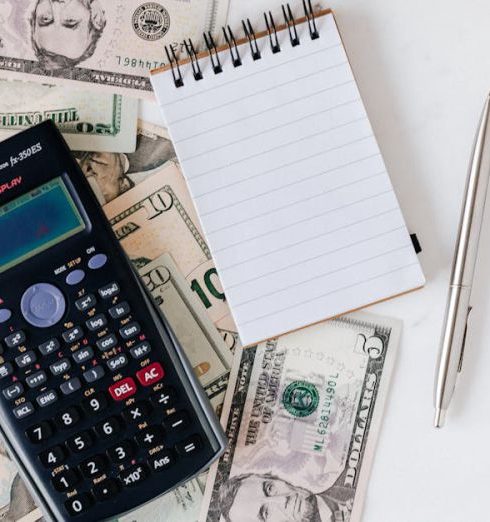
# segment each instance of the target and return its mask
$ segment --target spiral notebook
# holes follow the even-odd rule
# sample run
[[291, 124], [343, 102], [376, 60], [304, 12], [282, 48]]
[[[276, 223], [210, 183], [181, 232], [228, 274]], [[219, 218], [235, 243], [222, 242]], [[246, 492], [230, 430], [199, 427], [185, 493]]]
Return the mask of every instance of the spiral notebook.
[[205, 52], [196, 53], [191, 42], [187, 42], [188, 58], [171, 57], [171, 65], [152, 71], [152, 83], [171, 135], [244, 346], [422, 287], [424, 278], [351, 69], [331, 10], [324, 10], [315, 14], [305, 2], [306, 15], [294, 21], [285, 9], [286, 24], [280, 26], [267, 14], [268, 31], [254, 33], [250, 22], [245, 23], [246, 37], [241, 40], [226, 28], [228, 44], [217, 49], [209, 34]]

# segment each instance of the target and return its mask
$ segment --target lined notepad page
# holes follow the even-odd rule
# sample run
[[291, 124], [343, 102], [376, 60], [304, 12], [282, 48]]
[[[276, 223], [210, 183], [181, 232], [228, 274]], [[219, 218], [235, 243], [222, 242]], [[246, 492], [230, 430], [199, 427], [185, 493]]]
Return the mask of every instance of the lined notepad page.
[[318, 18], [319, 39], [311, 40], [305, 23], [298, 26], [301, 45], [291, 48], [287, 31], [280, 32], [281, 52], [273, 55], [266, 37], [259, 40], [262, 60], [252, 61], [248, 44], [240, 45], [243, 66], [234, 68], [228, 52], [221, 52], [223, 72], [215, 76], [208, 57], [200, 61], [204, 79], [195, 82], [189, 65], [181, 66], [185, 86], [176, 89], [170, 72], [154, 73], [152, 81], [211, 250], [243, 344], [248, 345], [422, 286], [424, 278], [344, 50], [332, 14]]

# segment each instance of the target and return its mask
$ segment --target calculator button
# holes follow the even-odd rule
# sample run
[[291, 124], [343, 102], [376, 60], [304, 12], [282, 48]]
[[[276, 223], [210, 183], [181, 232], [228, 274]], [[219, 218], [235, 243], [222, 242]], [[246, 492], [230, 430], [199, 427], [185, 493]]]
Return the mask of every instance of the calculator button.
[[5, 363], [1, 365], [0, 366], [0, 379], [2, 379], [12, 374], [14, 370], [13, 367], [14, 366], [10, 363]]
[[35, 388], [40, 386], [46, 382], [47, 381], [47, 377], [44, 371], [41, 370], [26, 377], [26, 381], [27, 385], [31, 388]]
[[81, 339], [84, 335], [83, 330], [78, 326], [76, 326], [62, 333], [63, 340], [67, 343], [74, 343]]
[[131, 377], [127, 377], [109, 387], [109, 392], [113, 399], [117, 401], [122, 401], [135, 394], [137, 389], [134, 381]]
[[15, 360], [16, 363], [19, 368], [23, 368], [35, 362], [36, 360], [36, 355], [34, 351], [30, 350], [16, 357]]
[[62, 492], [66, 492], [73, 488], [80, 480], [78, 474], [73, 470], [69, 469], [65, 469], [56, 475], [52, 480], [53, 485], [57, 491]]
[[24, 317], [31, 325], [42, 328], [46, 328], [54, 325], [62, 319], [66, 309], [66, 302], [64, 296], [58, 288], [50, 284], [44, 283], [41, 283], [30, 286], [24, 293], [21, 299], [21, 310]]
[[54, 352], [60, 348], [60, 344], [58, 340], [54, 338], [43, 343], [38, 347], [42, 355], [46, 356]]
[[127, 365], [128, 363], [128, 359], [126, 355], [125, 354], [121, 354], [112, 358], [107, 361], [107, 365], [112, 372], [116, 372]]
[[111, 334], [105, 337], [104, 337], [96, 342], [96, 344], [99, 350], [104, 352], [109, 350], [116, 346], [118, 343], [116, 336], [113, 334]]
[[169, 416], [164, 420], [164, 424], [165, 428], [169, 431], [174, 431], [184, 429], [189, 423], [189, 417], [186, 411], [180, 411], [175, 413], [174, 413]]
[[79, 467], [81, 472], [84, 477], [88, 479], [92, 479], [103, 473], [107, 469], [108, 465], [106, 458], [100, 455], [96, 455], [81, 463]]
[[71, 498], [65, 502], [65, 506], [68, 512], [71, 516], [75, 516], [80, 514], [84, 512], [89, 509], [92, 505], [92, 498], [87, 494], [85, 493]]
[[148, 355], [151, 351], [151, 347], [149, 343], [145, 341], [135, 346], [130, 349], [131, 356], [135, 359], [140, 359]]
[[67, 371], [71, 368], [71, 364], [68, 358], [64, 358], [57, 361], [55, 362], [49, 366], [51, 373], [55, 376], [61, 375]]
[[13, 412], [16, 418], [20, 420], [34, 413], [34, 407], [31, 402], [27, 402], [13, 409]]
[[81, 388], [81, 382], [79, 378], [76, 377], [64, 382], [60, 385], [60, 389], [63, 394], [65, 395], [69, 395], [73, 393]]
[[11, 318], [12, 314], [11, 310], [7, 309], [0, 309], [0, 324], [7, 322]]
[[93, 487], [92, 492], [96, 499], [101, 502], [112, 499], [120, 490], [120, 486], [118, 481], [114, 479], [105, 479]]
[[36, 400], [39, 406], [42, 407], [46, 407], [52, 404], [57, 401], [58, 397], [56, 391], [52, 390], [51, 390], [44, 392], [37, 397]]
[[133, 457], [135, 452], [134, 444], [130, 441], [124, 441], [108, 449], [107, 453], [111, 461], [115, 464], [119, 464]]
[[99, 413], [103, 411], [107, 408], [108, 402], [106, 396], [103, 392], [98, 392], [89, 398], [83, 401], [82, 407], [87, 414], [90, 415]]
[[152, 456], [149, 460], [150, 469], [154, 472], [160, 472], [165, 470], [171, 467], [175, 462], [175, 457], [172, 451], [167, 449], [164, 449]]
[[136, 376], [139, 382], [145, 387], [150, 386], [159, 381], [164, 377], [164, 371], [162, 367], [159, 362], [154, 362], [136, 373]]
[[108, 257], [104, 254], [99, 253], [91, 257], [88, 262], [88, 267], [93, 270], [96, 270], [101, 268], [106, 264]]
[[93, 349], [90, 347], [85, 347], [73, 353], [72, 357], [77, 364], [82, 364], [87, 361], [91, 359], [94, 355]]
[[72, 452], [77, 453], [81, 452], [87, 449], [93, 445], [93, 438], [91, 432], [87, 431], [82, 432], [73, 436], [67, 440], [67, 444], [69, 448]]
[[163, 440], [164, 434], [163, 429], [158, 426], [153, 426], [142, 431], [138, 433], [135, 437], [138, 445], [145, 447], [151, 447], [160, 444]]
[[18, 382], [4, 389], [2, 393], [7, 400], [13, 400], [19, 397], [24, 391], [24, 386], [20, 383]]
[[62, 428], [66, 428], [68, 429], [72, 427], [77, 424], [80, 420], [80, 416], [79, 411], [76, 407], [72, 406], [67, 408], [67, 409], [58, 413], [55, 419], [57, 424]]
[[202, 438], [198, 435], [194, 435], [183, 441], [176, 444], [175, 448], [177, 452], [180, 456], [190, 456], [194, 454], [199, 451], [202, 447]]
[[85, 272], [82, 270], [78, 269], [72, 271], [66, 276], [65, 281], [67, 285], [73, 286], [78, 284], [84, 280], [85, 276]]
[[45, 451], [38, 456], [42, 464], [47, 468], [52, 468], [57, 466], [65, 461], [67, 456], [66, 451], [62, 446], [57, 445]]
[[36, 444], [43, 442], [49, 438], [53, 435], [53, 429], [51, 425], [47, 420], [42, 422], [34, 425], [27, 429], [25, 433], [30, 442]]
[[86, 325], [89, 330], [91, 331], [95, 331], [99, 330], [104, 327], [107, 323], [107, 320], [104, 314], [99, 314], [86, 321]]
[[120, 473], [119, 477], [121, 480], [124, 487], [131, 487], [136, 486], [140, 484], [149, 476], [148, 469], [145, 465], [138, 465], [127, 469]]
[[8, 348], [14, 348], [24, 343], [26, 339], [25, 333], [23, 331], [20, 331], [13, 333], [6, 337], [4, 340]]
[[137, 402], [124, 410], [122, 413], [124, 420], [129, 423], [140, 423], [145, 421], [149, 415], [151, 410], [150, 405], [145, 402]]
[[92, 383], [100, 379], [105, 375], [105, 371], [103, 367], [99, 365], [98, 365], [83, 373], [83, 376], [87, 383]]
[[156, 407], [160, 407], [171, 408], [175, 404], [176, 398], [176, 393], [174, 388], [169, 386], [164, 386], [160, 391], [152, 395], [150, 399], [152, 404]]
[[105, 299], [109, 299], [119, 294], [120, 290], [119, 285], [115, 282], [113, 282], [99, 289], [98, 292], [101, 298]]
[[122, 427], [121, 423], [117, 417], [109, 417], [108, 419], [96, 425], [95, 429], [99, 436], [103, 438], [107, 438], [111, 437], [121, 431]]
[[85, 311], [93, 307], [96, 303], [96, 299], [94, 295], [93, 294], [89, 294], [75, 301], [76, 308], [80, 311]]
[[123, 302], [116, 305], [109, 309], [109, 313], [112, 318], [115, 319], [119, 319], [125, 316], [130, 313], [130, 307], [128, 303], [127, 302]]
[[119, 333], [124, 340], [130, 339], [134, 337], [140, 333], [141, 329], [140, 325], [136, 322], [132, 322], [127, 325], [123, 327], [119, 330]]

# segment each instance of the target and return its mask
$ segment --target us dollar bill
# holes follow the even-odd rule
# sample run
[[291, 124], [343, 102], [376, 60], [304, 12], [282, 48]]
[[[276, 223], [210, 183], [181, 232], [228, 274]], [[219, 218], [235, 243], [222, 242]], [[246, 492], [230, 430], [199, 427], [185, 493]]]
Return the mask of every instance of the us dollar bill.
[[228, 382], [233, 356], [206, 313], [204, 308], [190, 288], [170, 255], [164, 254], [150, 263], [143, 266], [139, 271], [144, 283], [165, 316], [182, 347], [197, 377], [216, 411], [221, 408]]
[[[229, 348], [233, 350], [239, 343], [234, 323], [208, 246], [206, 242], [191, 198], [187, 186], [177, 163], [173, 161], [165, 161], [148, 176], [140, 172], [140, 181], [104, 206], [104, 210], [117, 237], [128, 254], [136, 263], [138, 267], [143, 267], [164, 253], [170, 253], [187, 281], [193, 293], [198, 297], [212, 321], [222, 334]], [[121, 186], [121, 181], [113, 187]], [[86, 175], [90, 176], [90, 172], [86, 171]]]
[[55, 122], [72, 150], [87, 150], [121, 152], [134, 152], [136, 145], [136, 130], [138, 111], [138, 103], [136, 99], [104, 92], [87, 92], [31, 82], [0, 80], [0, 141], [18, 132], [49, 119]]
[[4, 522], [36, 522], [42, 520], [42, 513], [36, 506], [27, 488], [19, 475], [16, 465], [11, 461], [3, 445], [0, 442], [0, 520]]
[[401, 329], [399, 321], [368, 314], [352, 314], [342, 318], [318, 324], [241, 351], [236, 352], [223, 412], [222, 422], [226, 428], [229, 445], [224, 455], [209, 472], [200, 519], [207, 522], [261, 522], [265, 521], [318, 522], [356, 522], [360, 520], [375, 446]]
[[149, 77], [149, 69], [165, 64], [164, 45], [171, 45], [179, 54], [184, 38], [191, 38], [197, 45], [205, 31], [214, 32], [227, 21], [228, 0], [167, 0], [163, 1], [125, 0], [0, 0], [0, 18], [2, 25], [0, 36], [0, 70], [4, 71], [3, 76], [25, 80], [29, 79], [48, 83], [84, 87], [112, 92], [128, 93], [140, 97], [153, 98]]

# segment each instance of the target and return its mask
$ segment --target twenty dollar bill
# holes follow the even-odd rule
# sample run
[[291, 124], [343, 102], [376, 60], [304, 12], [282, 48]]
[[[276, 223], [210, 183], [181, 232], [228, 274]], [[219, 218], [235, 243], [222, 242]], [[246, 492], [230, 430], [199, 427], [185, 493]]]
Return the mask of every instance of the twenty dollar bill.
[[368, 314], [352, 314], [336, 320], [327, 321], [235, 353], [235, 358], [224, 406], [222, 421], [226, 427], [229, 445], [224, 455], [209, 473], [200, 520], [210, 522], [260, 522], [264, 521], [325, 522], [359, 522], [377, 436], [400, 333], [400, 322]]
[[85, 150], [119, 152], [134, 152], [136, 145], [136, 130], [138, 111], [138, 101], [134, 99], [104, 92], [99, 93], [78, 91], [57, 86], [46, 85], [28, 82], [0, 80], [0, 141], [31, 126], [50, 119], [55, 122], [72, 150]]
[[152, 97], [149, 75], [150, 69], [164, 64], [164, 45], [172, 45], [179, 53], [181, 43], [186, 38], [192, 38], [196, 45], [201, 39], [204, 31], [216, 31], [226, 20], [229, 0], [168, 0], [155, 2], [140, 0], [0, 0], [0, 70], [4, 70], [4, 76], [25, 80], [29, 79], [49, 83], [104, 89], [108, 92], [124, 92], [141, 97]]

